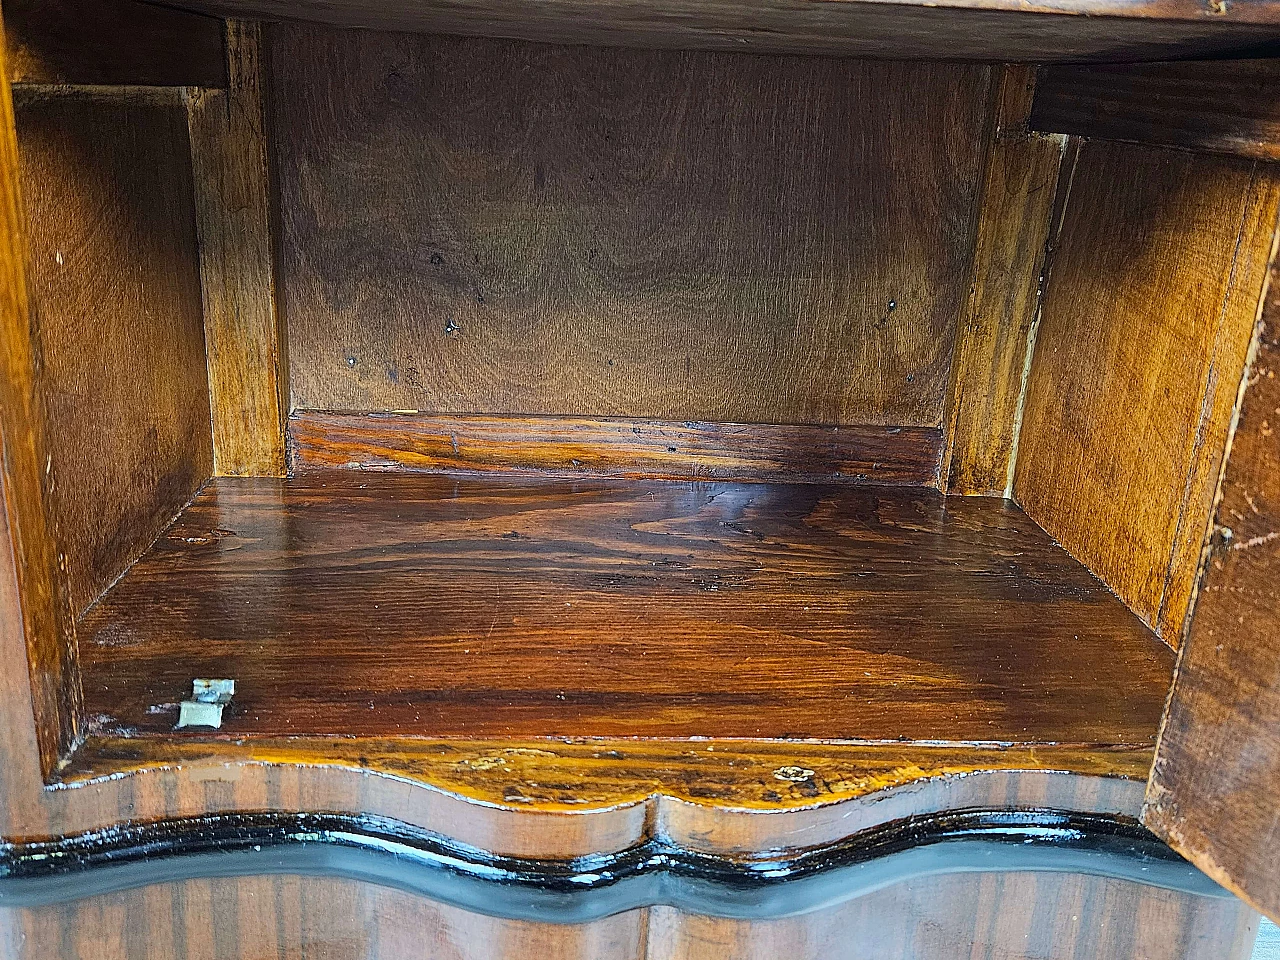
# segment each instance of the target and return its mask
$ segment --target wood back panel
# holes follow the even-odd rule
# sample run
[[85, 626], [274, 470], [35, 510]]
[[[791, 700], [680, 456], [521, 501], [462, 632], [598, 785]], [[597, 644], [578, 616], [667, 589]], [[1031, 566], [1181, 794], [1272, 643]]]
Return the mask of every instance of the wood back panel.
[[186, 109], [178, 92], [151, 95], [47, 93], [27, 88], [17, 104], [20, 173], [29, 228], [31, 297], [39, 346], [53, 508], [74, 610], [81, 611], [135, 559], [212, 473], [210, 419]]
[[1131, 608], [1176, 647], [1187, 610], [1263, 282], [1280, 193], [1280, 176], [1250, 161], [1103, 142], [1089, 142], [1060, 180], [1069, 192], [1049, 276], [1026, 397], [1014, 488], [1016, 497], [1033, 518], [1112, 587]]
[[991, 93], [991, 71], [984, 67], [590, 49], [279, 25], [271, 34], [274, 115], [282, 219], [281, 294], [288, 329], [293, 405], [303, 409], [610, 416], [736, 422], [939, 426], [947, 391], [957, 314], [966, 291]]

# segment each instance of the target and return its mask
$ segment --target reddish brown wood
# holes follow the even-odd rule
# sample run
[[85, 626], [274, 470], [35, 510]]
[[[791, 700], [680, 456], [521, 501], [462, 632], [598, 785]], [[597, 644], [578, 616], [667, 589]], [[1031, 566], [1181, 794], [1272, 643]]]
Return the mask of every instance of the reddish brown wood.
[[168, 733], [195, 677], [235, 678], [238, 689], [222, 733], [493, 737], [632, 736], [1145, 744], [1154, 736], [1172, 658], [1144, 626], [1017, 509], [1000, 501], [845, 486], [531, 480], [344, 473], [290, 481], [215, 480], [153, 548], [79, 624], [88, 712], [97, 731]]
[[289, 429], [294, 470], [341, 467], [424, 470], [535, 470], [574, 476], [622, 476], [679, 479], [765, 481], [840, 481], [856, 483], [931, 485], [937, 482], [942, 440], [941, 431], [933, 428], [860, 426], [822, 427], [577, 418], [521, 418], [303, 412], [291, 418]]
[[1234, 61], [1182, 61], [1165, 63], [1062, 65], [1040, 69], [1031, 120], [1032, 128], [1044, 131], [1238, 154], [1268, 160], [1280, 160], [1280, 59]]
[[1280, 825], [1280, 675], [1280, 405], [1280, 270], [1273, 261], [1270, 285], [1254, 362], [1248, 376], [1217, 509], [1215, 534], [1161, 736], [1143, 817], [1146, 823], [1192, 861], [1274, 919], [1280, 919], [1280, 866], [1270, 843]]

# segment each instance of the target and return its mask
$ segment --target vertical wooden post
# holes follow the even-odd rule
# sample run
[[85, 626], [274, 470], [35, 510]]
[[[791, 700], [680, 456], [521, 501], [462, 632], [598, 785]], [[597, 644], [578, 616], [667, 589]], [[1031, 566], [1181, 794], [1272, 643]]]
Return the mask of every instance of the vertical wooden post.
[[284, 441], [287, 406], [284, 347], [275, 297], [274, 253], [270, 224], [270, 197], [261, 28], [257, 23], [231, 20], [227, 24], [229, 90], [193, 90], [188, 104], [199, 241], [214, 444], [214, 474], [220, 476], [283, 476], [286, 470]]
[[950, 401], [948, 437], [940, 485], [951, 493], [1010, 495], [1024, 372], [1031, 350], [1062, 149], [1061, 137], [1028, 134], [1026, 125], [1034, 82], [1033, 67], [1007, 66], [1001, 73], [996, 134], [989, 153], [980, 212], [970, 295], [960, 319]]
[[[47, 777], [76, 742], [82, 694], [76, 658], [74, 622], [48, 504], [51, 484], [48, 455], [44, 445], [42, 401], [38, 385], [39, 360], [33, 316], [29, 309], [26, 285], [27, 250], [24, 216], [18, 179], [17, 141], [8, 69], [0, 69], [0, 342], [0, 444], [2, 448], [4, 503], [18, 582], [42, 772]], [[4, 50], [3, 27], [0, 23], [0, 51]]]

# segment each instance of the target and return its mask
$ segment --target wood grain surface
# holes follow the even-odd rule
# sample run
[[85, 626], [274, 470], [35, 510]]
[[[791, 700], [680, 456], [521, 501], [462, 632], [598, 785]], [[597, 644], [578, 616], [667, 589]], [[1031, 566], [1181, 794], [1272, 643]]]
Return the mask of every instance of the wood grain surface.
[[180, 96], [83, 95], [27, 89], [18, 101], [19, 167], [29, 228], [29, 287], [40, 353], [52, 502], [74, 610], [83, 611], [149, 544], [211, 474], [212, 462], [204, 336], [186, 112]]
[[1144, 811], [1144, 821], [1201, 868], [1273, 918], [1280, 918], [1280, 868], [1268, 854], [1269, 839], [1280, 824], [1280, 809], [1275, 788], [1280, 769], [1277, 719], [1280, 715], [1280, 643], [1276, 629], [1280, 600], [1277, 596], [1277, 573], [1280, 569], [1280, 331], [1280, 271], [1273, 263], [1268, 298], [1217, 507], [1215, 531], [1187, 643], [1182, 653]]
[[933, 877], [895, 885], [868, 896], [801, 916], [768, 921], [734, 920], [686, 914], [667, 906], [631, 911], [585, 924], [567, 925], [496, 919], [369, 884], [324, 878], [268, 877], [187, 881], [97, 897], [79, 904], [23, 910], [0, 910], [0, 948], [9, 943], [12, 960], [76, 960], [90, 954], [97, 960], [253, 960], [257, 958], [347, 960], [377, 957], [381, 960], [510, 960], [546, 957], [571, 960], [763, 960], [784, 956], [804, 960], [1012, 960], [1016, 958], [1118, 960], [1246, 960], [1256, 932], [1257, 916], [1238, 902], [1200, 898], [1113, 880], [1083, 876], [997, 872], [980, 875]]
[[14, 592], [0, 612], [14, 641], [7, 648], [8, 674], [20, 687], [16, 703], [25, 710], [19, 715], [33, 739], [23, 745], [30, 754], [24, 762], [39, 777], [52, 771], [62, 755], [76, 743], [81, 707], [79, 674], [75, 650], [74, 613], [58, 550], [57, 516], [52, 507], [43, 392], [40, 381], [40, 343], [31, 308], [27, 275], [29, 250], [19, 178], [18, 145], [7, 67], [0, 75], [0, 338], [6, 348], [0, 352], [0, 463], [4, 513], [4, 549]]
[[1040, 69], [1031, 123], [1036, 130], [1230, 153], [1266, 160], [1280, 160], [1280, 59], [1233, 61], [1182, 61], [1165, 63], [1061, 65]]
[[1208, 7], [1200, 0], [948, 0], [936, 3], [923, 0], [848, 0], [838, 3], [794, 3], [783, 0], [753, 0], [729, 4], [708, 0], [467, 0], [405, 3], [400, 0], [182, 0], [181, 6], [214, 14], [275, 19], [303, 18], [366, 28], [507, 37], [548, 42], [741, 51], [764, 51], [906, 59], [957, 58], [999, 62], [1168, 59], [1196, 55], [1262, 55], [1275, 49], [1278, 14], [1275, 0], [1252, 0]]
[[1048, 279], [1020, 437], [1014, 493], [1029, 515], [1099, 576], [1171, 645], [1179, 643], [1262, 287], [1280, 190], [1275, 172], [1247, 161], [1103, 142], [1088, 142], [1080, 150]]
[[288, 328], [293, 407], [302, 409], [629, 417], [746, 423], [941, 426], [957, 317], [966, 288], [990, 99], [988, 68], [577, 48], [289, 26], [270, 32], [282, 215], [281, 297]]
[[944, 460], [946, 490], [953, 493], [1010, 496], [1027, 370], [1038, 311], [1063, 145], [1059, 138], [1031, 135], [1025, 129], [1034, 73], [1028, 68], [1013, 66], [1002, 69], [1000, 107], [996, 137], [989, 149], [970, 292], [959, 326], [950, 403], [948, 447]]
[[621, 476], [681, 479], [937, 485], [943, 432], [932, 428], [854, 426], [820, 427], [655, 421], [569, 417], [517, 418], [391, 414], [348, 414], [302, 411], [289, 421], [292, 467], [297, 473], [317, 469], [538, 471], [573, 476]]
[[195, 677], [234, 677], [238, 690], [221, 726], [224, 735], [633, 736], [1146, 744], [1153, 738], [1173, 665], [1169, 653], [1097, 580], [1050, 541], [1020, 510], [1001, 501], [849, 486], [509, 479], [341, 472], [292, 482], [217, 479], [79, 625], [87, 711], [99, 733], [170, 732]]
[[220, 20], [134, 0], [5, 0], [4, 14], [7, 37], [6, 73], [12, 83], [225, 87], [227, 81], [223, 50], [223, 27]]
[[214, 472], [218, 475], [282, 476], [285, 472], [284, 420], [287, 415], [287, 375], [284, 353], [284, 336], [277, 310], [265, 107], [260, 25], [234, 20], [227, 24], [228, 91], [194, 91], [189, 98], [190, 130], [213, 432]]

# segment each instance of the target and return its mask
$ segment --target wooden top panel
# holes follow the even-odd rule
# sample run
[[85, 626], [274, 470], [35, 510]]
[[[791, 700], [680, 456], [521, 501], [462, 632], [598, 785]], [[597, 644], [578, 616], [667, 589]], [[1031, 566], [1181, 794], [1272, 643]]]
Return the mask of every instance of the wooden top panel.
[[1172, 667], [1171, 655], [1098, 581], [1046, 537], [1019, 509], [1004, 502], [865, 488], [645, 481], [566, 481], [353, 473], [309, 476], [305, 481], [216, 480], [79, 626], [88, 716], [98, 733], [168, 733], [195, 677], [234, 678], [238, 687], [220, 733], [510, 738], [555, 736], [949, 741], [1150, 745], [1155, 734]]
[[842, 0], [838, 3], [785, 0], [553, 0], [207, 0], [183, 0], [177, 5], [225, 15], [301, 18], [359, 27], [508, 37], [556, 42], [684, 48], [835, 54], [912, 59], [937, 58], [1021, 62], [1158, 59], [1192, 55], [1243, 54], [1275, 42], [1280, 5], [1273, 0], [937, 0]]
[[966, 291], [990, 97], [990, 71], [985, 67], [602, 49], [289, 26], [271, 31], [274, 124], [281, 206], [281, 303], [287, 321], [292, 400], [296, 409], [631, 417], [744, 423], [939, 426], [949, 378], [956, 318]]

